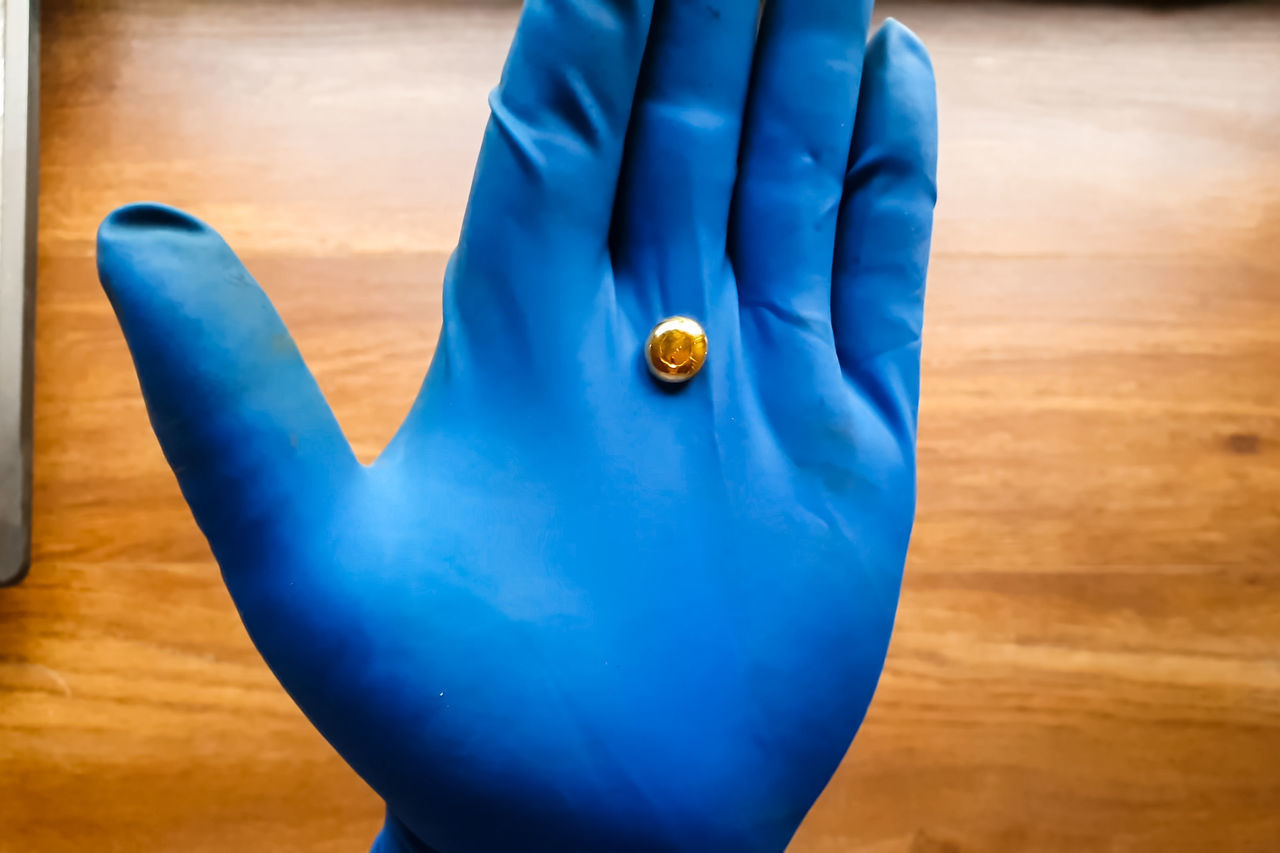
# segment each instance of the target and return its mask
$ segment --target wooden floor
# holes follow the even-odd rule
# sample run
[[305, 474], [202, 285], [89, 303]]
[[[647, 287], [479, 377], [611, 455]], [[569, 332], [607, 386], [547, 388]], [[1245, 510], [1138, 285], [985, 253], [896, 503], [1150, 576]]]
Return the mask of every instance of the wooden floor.
[[[1280, 851], [1280, 5], [1233, 5], [1167, 13], [1091, 6], [897, 4], [887, 8], [919, 31], [934, 50], [942, 97], [942, 198], [928, 316], [919, 524], [888, 670], [864, 731], [793, 846], [796, 851], [950, 853], [977, 851]], [[251, 648], [148, 428], [127, 355], [93, 275], [92, 236], [99, 218], [124, 201], [151, 197], [189, 207], [221, 228], [277, 302], [363, 458], [374, 457], [408, 407], [435, 342], [442, 264], [456, 234], [486, 106], [515, 16], [510, 6], [421, 2], [55, 2], [45, 2], [34, 567], [24, 587], [0, 592], [0, 852], [88, 851], [354, 851], [366, 848], [380, 822], [380, 804], [297, 713]]]

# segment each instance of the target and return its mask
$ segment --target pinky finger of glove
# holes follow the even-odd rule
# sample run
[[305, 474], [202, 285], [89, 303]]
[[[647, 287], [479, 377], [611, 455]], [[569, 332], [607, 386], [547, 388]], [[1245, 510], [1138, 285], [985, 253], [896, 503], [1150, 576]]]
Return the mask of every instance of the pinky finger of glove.
[[850, 160], [839, 221], [833, 286], [833, 323], [840, 365], [856, 391], [873, 403], [897, 434], [914, 441], [919, 396], [920, 350], [925, 288], [935, 204], [938, 136], [935, 82], [932, 66], [924, 46], [906, 27], [890, 19], [870, 42], [866, 54]]

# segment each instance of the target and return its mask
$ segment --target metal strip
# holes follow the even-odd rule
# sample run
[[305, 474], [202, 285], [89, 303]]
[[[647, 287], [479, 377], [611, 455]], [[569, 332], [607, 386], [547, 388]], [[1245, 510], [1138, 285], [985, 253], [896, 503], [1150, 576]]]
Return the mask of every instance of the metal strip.
[[32, 436], [31, 432], [35, 297], [39, 76], [38, 0], [5, 0], [3, 15], [3, 95], [0, 149], [0, 585], [15, 583], [25, 575], [30, 563]]

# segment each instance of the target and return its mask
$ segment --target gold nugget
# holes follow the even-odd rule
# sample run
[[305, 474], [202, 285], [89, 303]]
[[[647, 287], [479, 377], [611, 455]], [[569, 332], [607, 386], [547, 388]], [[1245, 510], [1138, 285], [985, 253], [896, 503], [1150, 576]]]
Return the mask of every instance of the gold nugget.
[[708, 341], [703, 327], [693, 319], [681, 316], [675, 316], [662, 321], [651, 332], [646, 347], [647, 363], [651, 374], [658, 380], [665, 383], [677, 384], [689, 381], [703, 368], [708, 352]]

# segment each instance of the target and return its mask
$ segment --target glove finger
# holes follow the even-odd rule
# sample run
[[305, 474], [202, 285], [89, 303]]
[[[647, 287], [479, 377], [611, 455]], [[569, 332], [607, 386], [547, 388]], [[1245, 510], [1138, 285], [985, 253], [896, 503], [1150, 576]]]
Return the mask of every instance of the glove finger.
[[613, 230], [614, 259], [627, 284], [619, 283], [620, 299], [625, 294], [648, 325], [662, 317], [680, 313], [705, 318], [711, 314], [708, 303], [723, 294], [707, 294], [706, 286], [725, 281], [724, 262], [729, 210], [736, 178], [739, 141], [757, 28], [758, 4], [747, 0], [712, 0], [695, 4], [685, 0], [658, 0], [632, 118]]
[[847, 163], [872, 2], [868, 0], [773, 0], [765, 5], [747, 113], [741, 168], [730, 238], [743, 312], [760, 312], [830, 345], [830, 299], [831, 267], [842, 182]]
[[840, 215], [834, 279], [833, 318], [837, 350], [842, 369], [856, 390], [872, 401], [899, 435], [914, 437], [919, 394], [920, 348], [925, 286], [936, 193], [937, 145], [937, 108], [933, 69], [925, 48], [907, 28], [890, 19], [868, 46], [851, 156]]
[[178, 210], [150, 203], [124, 207], [107, 216], [98, 233], [98, 272], [129, 345], [155, 433], [200, 526], [225, 572], [278, 560], [283, 532], [312, 519], [343, 481], [361, 469], [322, 394], [273, 306], [220, 236], [202, 222]]
[[[492, 116], [485, 135], [455, 265], [452, 285], [446, 295], [446, 318], [456, 313], [466, 324], [475, 324], [475, 338], [523, 339], [550, 318], [561, 319], [578, 331], [607, 277], [601, 275], [626, 135], [655, 0], [529, 0], [525, 6], [500, 84], [491, 97]], [[566, 267], [568, 260], [596, 275], [576, 275]]]

